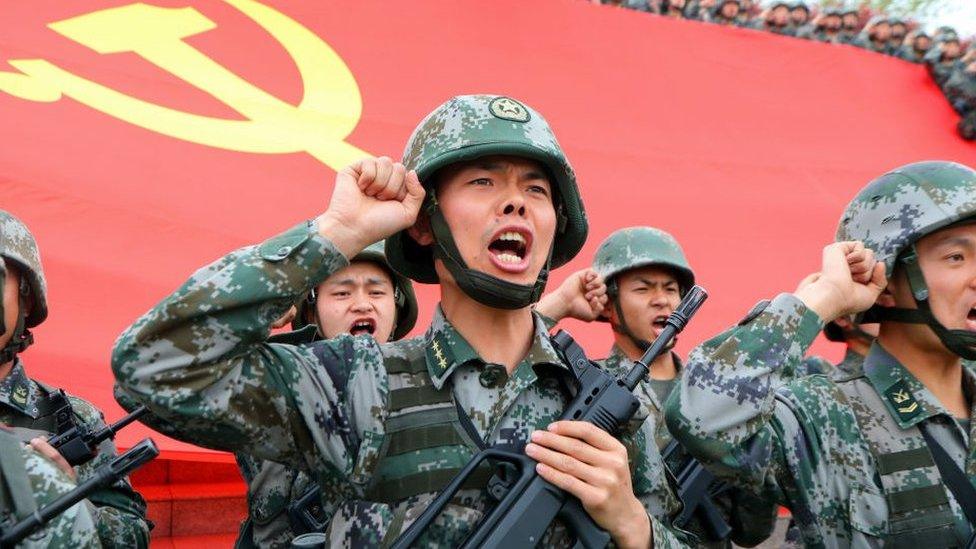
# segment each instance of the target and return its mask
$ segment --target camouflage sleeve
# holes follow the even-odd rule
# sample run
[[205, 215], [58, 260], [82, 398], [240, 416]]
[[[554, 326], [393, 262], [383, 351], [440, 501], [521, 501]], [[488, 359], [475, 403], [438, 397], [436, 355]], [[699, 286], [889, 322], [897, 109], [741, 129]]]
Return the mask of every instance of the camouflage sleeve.
[[[187, 282], [133, 324], [118, 339], [111, 359], [117, 382], [117, 394], [123, 393], [128, 401], [146, 404], [153, 416], [151, 420], [182, 440], [214, 449], [241, 452], [301, 469], [335, 466], [338, 474], [351, 469], [352, 452], [358, 442], [349, 436], [353, 406], [344, 404], [345, 384], [356, 384], [371, 395], [362, 406], [367, 422], [385, 380], [379, 346], [369, 338], [341, 338], [302, 346], [266, 344], [271, 322], [282, 315], [298, 297], [349, 263], [331, 243], [318, 235], [313, 222], [306, 222], [261, 244], [240, 249], [195, 272]], [[341, 372], [343, 379], [337, 383], [330, 375]]]
[[778, 473], [778, 467], [789, 467], [786, 446], [802, 443], [802, 433], [815, 427], [807, 416], [798, 417], [794, 410], [777, 397], [777, 391], [794, 377], [789, 364], [799, 361], [822, 327], [819, 317], [793, 295], [781, 294], [756, 315], [699, 346], [690, 353], [686, 372], [682, 377], [678, 396], [668, 400], [666, 418], [669, 430], [679, 442], [713, 471], [736, 485], [760, 494]]
[[[46, 527], [17, 546], [23, 548], [59, 548], [63, 547], [80, 548], [98, 548], [102, 546], [92, 513], [91, 505], [81, 502], [68, 509], [49, 522]], [[44, 507], [77, 487], [57, 466], [26, 446], [21, 446], [26, 471], [34, 498], [38, 507]]]
[[[146, 519], [146, 502], [132, 487], [126, 478], [114, 484], [92, 493], [87, 500], [93, 505], [93, 512], [100, 540], [104, 547], [148, 548], [150, 527]], [[112, 439], [100, 443], [97, 454], [92, 460], [76, 468], [78, 483], [83, 482], [95, 476], [97, 470], [119, 455]], [[100, 411], [88, 402], [69, 395], [73, 412], [77, 415], [79, 420], [93, 429], [100, 429], [106, 425]]]
[[650, 516], [653, 540], [653, 547], [657, 549], [675, 549], [689, 547], [689, 545], [685, 544], [675, 533], [654, 517]]
[[796, 375], [801, 377], [811, 375], [831, 375], [835, 369], [834, 365], [822, 357], [818, 356], [809, 356], [802, 359], [796, 369]]

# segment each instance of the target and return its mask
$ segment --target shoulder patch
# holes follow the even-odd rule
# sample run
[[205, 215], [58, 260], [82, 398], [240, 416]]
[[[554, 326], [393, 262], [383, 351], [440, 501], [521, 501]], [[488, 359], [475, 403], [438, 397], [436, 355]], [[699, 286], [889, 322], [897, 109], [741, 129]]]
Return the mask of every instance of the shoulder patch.
[[884, 396], [898, 415], [901, 421], [907, 421], [918, 415], [921, 411], [921, 407], [908, 387], [904, 380], [900, 380], [884, 392]]
[[770, 305], [771, 301], [767, 299], [768, 300], [762, 300], [755, 305], [738, 323], [739, 327], [747, 324], [756, 318]]
[[501, 119], [524, 123], [529, 121], [530, 117], [528, 109], [518, 101], [507, 97], [498, 97], [491, 101], [489, 105], [489, 109], [492, 115]]

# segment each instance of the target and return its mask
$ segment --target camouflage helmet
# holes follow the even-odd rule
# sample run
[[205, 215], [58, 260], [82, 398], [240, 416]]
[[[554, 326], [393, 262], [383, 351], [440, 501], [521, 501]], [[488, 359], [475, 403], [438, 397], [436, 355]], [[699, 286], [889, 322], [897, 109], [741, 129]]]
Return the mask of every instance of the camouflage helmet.
[[37, 326], [46, 319], [48, 312], [46, 298], [46, 283], [40, 259], [38, 247], [32, 234], [24, 223], [8, 212], [0, 210], [0, 256], [6, 260], [8, 266], [12, 263], [18, 270], [30, 289], [32, 305], [25, 319], [26, 328]]
[[575, 175], [546, 120], [535, 110], [510, 97], [495, 95], [454, 96], [425, 117], [411, 135], [403, 155], [403, 164], [416, 172], [427, 193], [423, 211], [430, 217], [435, 239], [434, 246], [420, 246], [404, 230], [387, 238], [386, 252], [389, 263], [396, 271], [418, 282], [435, 283], [439, 281], [434, 266], [435, 255], [442, 260], [465, 292], [486, 304], [507, 308], [522, 307], [538, 299], [548, 275], [549, 266], [543, 269], [536, 284], [532, 286], [516, 285], [467, 268], [456, 249], [449, 230], [439, 215], [433, 175], [439, 170], [449, 165], [490, 155], [510, 155], [534, 160], [545, 166], [553, 184], [553, 199], [557, 215], [557, 227], [550, 259], [550, 267], [562, 266], [578, 254], [586, 238], [588, 226]]
[[931, 313], [928, 302], [929, 291], [915, 251], [915, 244], [921, 238], [961, 221], [976, 218], [976, 171], [961, 164], [945, 161], [925, 161], [902, 166], [875, 179], [857, 194], [844, 211], [836, 233], [835, 241], [860, 240], [873, 251], [877, 260], [884, 263], [887, 277], [891, 277], [897, 264], [903, 266], [918, 309], [910, 309], [875, 306], [865, 314], [865, 318], [927, 324], [940, 338], [948, 349], [969, 360], [976, 359], [976, 335], [962, 330], [950, 330], [941, 325]]
[[860, 240], [875, 253], [875, 257], [885, 264], [887, 276], [891, 276], [898, 257], [920, 238], [963, 219], [976, 215], [976, 171], [958, 163], [943, 161], [924, 161], [900, 167], [872, 181], [857, 194], [844, 211], [835, 236], [836, 241]]
[[592, 267], [604, 280], [608, 284], [619, 274], [626, 271], [647, 266], [660, 266], [668, 268], [675, 273], [682, 295], [694, 285], [695, 277], [680, 246], [674, 237], [665, 231], [650, 227], [630, 227], [615, 231], [599, 245], [594, 258]]
[[[389, 341], [395, 341], [404, 338], [416, 324], [418, 313], [418, 304], [412, 284], [409, 279], [393, 271], [388, 262], [384, 250], [384, 242], [380, 241], [369, 246], [351, 259], [350, 263], [359, 262], [371, 262], [380, 266], [391, 276], [391, 280], [394, 286], [395, 312], [395, 325]], [[309, 321], [314, 310], [315, 292], [311, 291], [297, 305], [297, 313], [292, 323], [293, 330], [300, 331], [311, 325]]]
[[794, 2], [789, 6], [791, 10], [801, 9], [805, 10], [809, 15], [810, 9], [808, 5], [802, 0], [799, 0]]

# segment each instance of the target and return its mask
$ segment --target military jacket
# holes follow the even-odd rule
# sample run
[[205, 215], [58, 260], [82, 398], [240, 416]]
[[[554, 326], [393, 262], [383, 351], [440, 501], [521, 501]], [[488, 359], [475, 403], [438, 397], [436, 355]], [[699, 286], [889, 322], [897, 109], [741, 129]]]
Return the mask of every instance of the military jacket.
[[[94, 492], [88, 500], [93, 506], [92, 511], [102, 545], [109, 547], [121, 547], [128, 548], [148, 546], [150, 526], [146, 519], [146, 504], [142, 497], [134, 491], [127, 480], [122, 480], [114, 485]], [[40, 414], [39, 405], [47, 394], [47, 390], [27, 376], [21, 361], [18, 357], [9, 375], [0, 381], [0, 422], [19, 428], [18, 433], [27, 440], [37, 436], [47, 437], [55, 433], [41, 428], [35, 422]], [[97, 455], [87, 463], [76, 467], [77, 479], [79, 483], [91, 478], [101, 466], [112, 461], [119, 454], [112, 440], [106, 440], [100, 444]], [[94, 429], [106, 426], [102, 413], [90, 403], [78, 397], [67, 395], [76, 420]]]
[[[506, 444], [520, 450], [533, 430], [546, 427], [561, 411], [568, 400], [556, 378], [569, 370], [552, 346], [542, 322], [537, 319], [530, 350], [509, 376], [501, 366], [485, 364], [439, 310], [425, 336], [381, 345], [372, 338], [344, 336], [300, 346], [266, 343], [269, 327], [298, 297], [349, 263], [328, 240], [318, 235], [314, 222], [307, 222], [263, 243], [236, 251], [201, 269], [121, 335], [115, 346], [112, 363], [119, 391], [143, 404], [180, 439], [207, 447], [250, 455], [308, 471], [330, 498], [330, 487], [347, 482], [353, 486], [355, 499], [362, 500], [385, 476], [443, 469], [440, 462], [422, 463], [410, 451], [390, 457], [387, 416], [392, 408], [402, 408], [428, 394], [450, 395], [486, 445]], [[634, 448], [632, 473], [635, 492], [649, 511], [656, 543], [664, 547], [678, 542], [653, 516], [654, 508], [663, 504], [652, 490], [664, 473], [650, 423], [630, 434], [625, 443]], [[422, 538], [422, 545], [453, 546], [479, 518], [489, 498], [484, 489], [463, 490]], [[383, 521], [369, 533], [364, 531], [355, 516], [348, 526], [378, 542], [395, 521], [406, 527], [436, 494], [430, 492], [371, 506], [368, 518]], [[562, 527], [551, 528], [542, 543], [560, 543]], [[421, 359], [425, 365], [423, 371], [405, 371], [401, 367]], [[443, 456], [456, 462], [467, 456]], [[469, 452], [453, 446], [451, 452]]]
[[296, 534], [291, 525], [287, 511], [289, 504], [299, 499], [309, 490], [315, 486], [314, 482], [306, 473], [275, 462], [259, 460], [247, 454], [237, 454], [236, 458], [240, 470], [248, 486], [247, 500], [248, 504], [248, 516], [242, 528], [236, 547], [288, 548]]
[[800, 376], [820, 374], [836, 379], [844, 379], [862, 374], [863, 368], [864, 356], [848, 348], [842, 361], [836, 364], [832, 364], [821, 356], [810, 356], [803, 359], [797, 369], [796, 375]]
[[[769, 495], [758, 497], [739, 490], [732, 490], [724, 494], [716, 503], [725, 518], [733, 528], [732, 541], [745, 546], [753, 546], [767, 539], [773, 531], [777, 509], [775, 502]], [[683, 371], [681, 359], [676, 353], [672, 353], [677, 372], [676, 378], [670, 380], [646, 379], [638, 386], [635, 393], [647, 409], [651, 420], [655, 426], [655, 442], [662, 452], [673, 439], [664, 420], [664, 405], [677, 385]], [[599, 362], [604, 369], [615, 374], [620, 374], [630, 369], [633, 363], [618, 346], [614, 345], [609, 356]], [[699, 545], [705, 547], [726, 547], [727, 543], [708, 543]], [[691, 530], [696, 536], [701, 534], [692, 523]]]
[[[664, 415], [664, 403], [677, 383], [677, 377], [671, 380], [647, 379], [641, 382], [636, 391], [637, 395], [645, 405], [649, 414], [649, 420], [654, 422], [655, 441], [659, 449], [663, 450], [671, 442], [671, 437], [663, 420]], [[620, 347], [615, 344], [607, 358], [598, 361], [602, 368], [615, 374], [620, 374], [630, 369], [633, 364]], [[679, 378], [682, 368], [680, 359], [677, 354], [672, 353]]]
[[944, 91], [947, 99], [952, 106], [961, 116], [965, 116], [970, 112], [976, 111], [976, 73], [971, 73], [964, 70], [960, 67], [953, 71], [947, 79], [944, 87]]
[[[10, 527], [29, 516], [31, 512], [50, 504], [77, 486], [55, 464], [24, 444], [11, 432], [0, 427], [0, 531]], [[92, 507], [84, 501], [69, 508], [54, 518], [44, 527], [16, 546], [23, 549], [58, 548], [97, 548], [101, 546], [92, 513]]]
[[[785, 293], [735, 327], [702, 344], [690, 354], [679, 396], [668, 401], [667, 420], [673, 435], [717, 474], [752, 491], [770, 485], [793, 513], [808, 547], [952, 546], [961, 544], [970, 531], [966, 520], [951, 494], [941, 485], [939, 475], [917, 426], [927, 420], [933, 435], [974, 479], [974, 450], [969, 433], [964, 432], [926, 388], [876, 342], [865, 361], [863, 375], [836, 382], [818, 375], [794, 379], [787, 364], [798, 361], [823, 327], [819, 317], [794, 296]], [[976, 379], [967, 369], [964, 389], [974, 396]]]

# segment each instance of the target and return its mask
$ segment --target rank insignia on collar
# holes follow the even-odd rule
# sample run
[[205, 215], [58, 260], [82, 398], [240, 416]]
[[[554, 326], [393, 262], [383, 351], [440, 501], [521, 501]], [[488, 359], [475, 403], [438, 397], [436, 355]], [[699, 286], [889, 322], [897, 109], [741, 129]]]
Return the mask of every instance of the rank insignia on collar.
[[918, 415], [921, 411], [921, 407], [908, 387], [904, 380], [900, 380], [884, 392], [884, 396], [895, 411], [901, 421], [907, 421]]
[[28, 393], [26, 385], [18, 385], [15, 389], [13, 393], [12, 398], [13, 402], [21, 406], [25, 405], [27, 400]]

